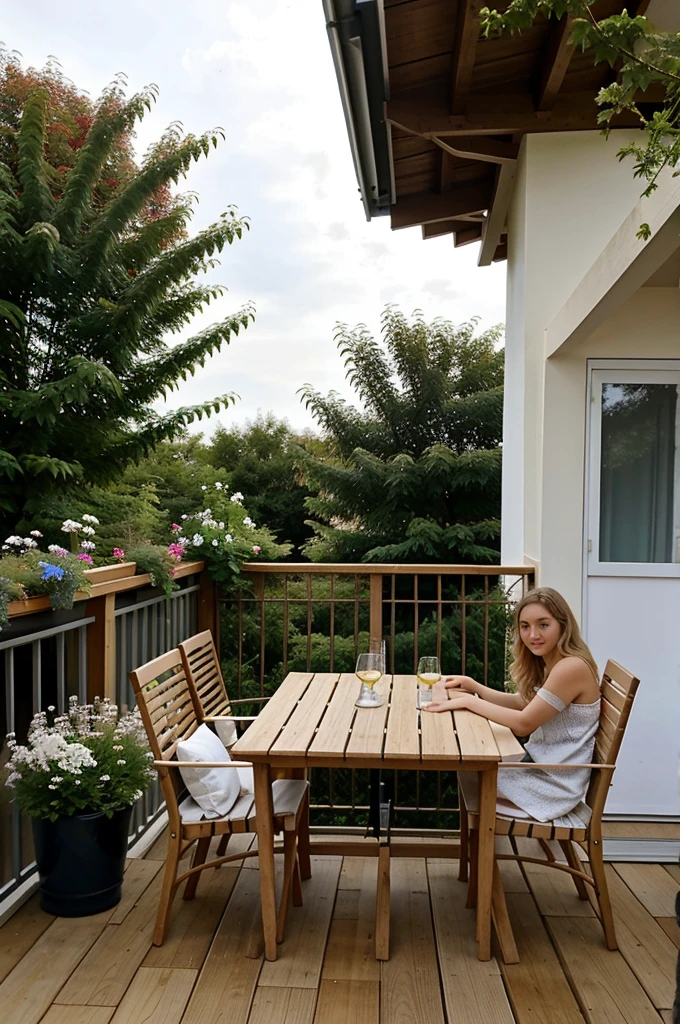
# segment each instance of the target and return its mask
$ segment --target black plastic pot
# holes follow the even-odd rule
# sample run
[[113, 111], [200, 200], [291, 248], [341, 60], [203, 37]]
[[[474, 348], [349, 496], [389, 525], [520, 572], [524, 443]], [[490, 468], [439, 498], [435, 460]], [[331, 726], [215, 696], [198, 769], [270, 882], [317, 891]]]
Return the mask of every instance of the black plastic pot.
[[129, 826], [132, 807], [127, 807], [108, 818], [101, 812], [58, 819], [54, 822], [42, 819], [32, 819], [35, 852], [41, 883], [41, 906], [44, 911], [57, 916], [74, 917], [93, 915], [115, 906], [121, 900], [121, 891], [128, 841]]

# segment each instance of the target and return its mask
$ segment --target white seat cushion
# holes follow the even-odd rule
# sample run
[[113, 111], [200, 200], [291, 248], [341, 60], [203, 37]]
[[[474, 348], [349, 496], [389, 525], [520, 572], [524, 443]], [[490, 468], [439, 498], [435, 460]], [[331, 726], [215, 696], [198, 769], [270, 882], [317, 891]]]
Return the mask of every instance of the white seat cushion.
[[[237, 768], [180, 768], [183, 780], [192, 797], [204, 812], [206, 818], [217, 818], [226, 816], [233, 806], [241, 793], [241, 779]], [[202, 724], [189, 738], [178, 742], [177, 747], [177, 757], [178, 761], [207, 762], [229, 762], [231, 758], [222, 741], [206, 724]]]

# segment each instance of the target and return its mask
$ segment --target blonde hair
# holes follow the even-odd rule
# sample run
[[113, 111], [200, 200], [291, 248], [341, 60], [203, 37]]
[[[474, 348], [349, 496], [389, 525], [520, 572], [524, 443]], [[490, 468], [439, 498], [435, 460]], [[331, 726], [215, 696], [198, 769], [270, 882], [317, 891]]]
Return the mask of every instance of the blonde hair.
[[528, 592], [517, 605], [514, 618], [513, 660], [510, 667], [510, 676], [520, 694], [527, 703], [534, 697], [536, 689], [543, 685], [546, 677], [546, 671], [543, 658], [529, 650], [521, 639], [519, 624], [522, 611], [528, 604], [540, 604], [559, 622], [561, 634], [557, 644], [557, 649], [563, 657], [572, 656], [579, 657], [590, 669], [595, 679], [599, 682], [599, 671], [592, 654], [582, 638], [575, 618], [565, 599], [554, 589], [546, 587], [538, 587]]

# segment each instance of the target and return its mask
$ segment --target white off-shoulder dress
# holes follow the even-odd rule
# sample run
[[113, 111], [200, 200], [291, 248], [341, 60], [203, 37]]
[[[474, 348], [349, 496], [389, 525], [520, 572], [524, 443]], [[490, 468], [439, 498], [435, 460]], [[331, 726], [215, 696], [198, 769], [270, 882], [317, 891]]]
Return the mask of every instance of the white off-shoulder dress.
[[[501, 764], [498, 773], [498, 797], [515, 804], [527, 817], [568, 827], [586, 827], [592, 812], [585, 802], [590, 776], [589, 768], [551, 772], [540, 768], [504, 769]], [[524, 747], [534, 762], [551, 764], [564, 763], [587, 764], [592, 761], [595, 739], [600, 717], [600, 699], [588, 704], [565, 704], [558, 696], [544, 687], [537, 690], [537, 695], [558, 710], [558, 714], [534, 731]], [[497, 811], [502, 814], [512, 814], [500, 804]]]

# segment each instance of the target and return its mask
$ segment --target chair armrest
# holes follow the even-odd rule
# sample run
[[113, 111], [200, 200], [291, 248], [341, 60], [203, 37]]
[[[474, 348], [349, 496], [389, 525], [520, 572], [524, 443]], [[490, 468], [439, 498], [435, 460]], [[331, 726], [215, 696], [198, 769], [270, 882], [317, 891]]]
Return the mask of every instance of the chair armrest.
[[616, 765], [599, 763], [579, 764], [566, 763], [556, 764], [548, 764], [532, 762], [501, 762], [498, 766], [499, 770], [505, 768], [535, 768], [555, 770], [584, 768], [597, 769], [614, 769]]
[[221, 762], [187, 761], [176, 761], [154, 760], [152, 764], [156, 767], [187, 768], [227, 768], [252, 767], [252, 763], [239, 761]]
[[231, 721], [255, 721], [258, 716], [222, 715], [204, 715], [201, 721], [208, 722]]

